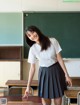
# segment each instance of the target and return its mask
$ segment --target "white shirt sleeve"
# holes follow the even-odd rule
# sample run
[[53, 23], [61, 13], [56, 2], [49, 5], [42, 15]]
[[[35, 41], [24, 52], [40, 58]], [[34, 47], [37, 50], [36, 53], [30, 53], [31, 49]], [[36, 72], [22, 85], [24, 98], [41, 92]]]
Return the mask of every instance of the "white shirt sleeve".
[[32, 64], [36, 63], [36, 57], [32, 48], [30, 48], [28, 58], [28, 62]]
[[52, 42], [55, 48], [56, 52], [57, 55], [62, 49], [59, 43], [55, 38], [51, 38], [52, 40]]

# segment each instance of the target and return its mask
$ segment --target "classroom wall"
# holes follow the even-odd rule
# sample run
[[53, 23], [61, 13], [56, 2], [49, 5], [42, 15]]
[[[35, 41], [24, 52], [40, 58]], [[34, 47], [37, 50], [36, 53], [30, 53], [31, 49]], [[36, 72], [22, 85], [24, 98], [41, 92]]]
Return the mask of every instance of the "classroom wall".
[[0, 12], [6, 12], [21, 11], [80, 11], [80, 2], [65, 2], [62, 0], [0, 0]]
[[[63, 58], [65, 65], [70, 76], [71, 77], [80, 77], [80, 57], [79, 59], [73, 58], [66, 58], [68, 59], [64, 58]], [[23, 60], [23, 79], [26, 80], [28, 79], [28, 77], [30, 65], [31, 64], [27, 63], [27, 59]], [[34, 80], [38, 80], [38, 75], [39, 67], [39, 63], [37, 60], [36, 65], [36, 67], [35, 74], [33, 78]]]
[[[80, 2], [63, 2], [63, 0], [0, 0], [0, 12], [7, 12], [5, 13], [10, 12], [21, 12], [22, 14], [22, 11], [80, 11]], [[30, 65], [27, 63], [27, 59], [23, 59], [23, 79], [27, 79], [28, 77], [29, 69]], [[75, 67], [71, 66], [71, 67], [69, 66], [70, 67], [69, 70], [71, 69], [71, 70]], [[38, 65], [36, 63], [36, 69], [38, 69]], [[35, 79], [37, 79], [37, 75], [36, 74], [34, 78]], [[75, 63], [68, 63], [72, 65], [73, 64]], [[73, 76], [74, 74], [74, 70], [72, 74]], [[79, 61], [80, 63], [80, 60], [78, 60]], [[35, 73], [37, 74], [37, 72]], [[79, 65], [78, 66], [79, 68]]]
[[0, 87], [5, 87], [6, 85], [4, 84], [8, 81], [6, 80], [15, 80], [13, 79], [18, 80], [20, 80], [20, 61], [10, 61], [6, 60], [8, 61], [0, 61]]

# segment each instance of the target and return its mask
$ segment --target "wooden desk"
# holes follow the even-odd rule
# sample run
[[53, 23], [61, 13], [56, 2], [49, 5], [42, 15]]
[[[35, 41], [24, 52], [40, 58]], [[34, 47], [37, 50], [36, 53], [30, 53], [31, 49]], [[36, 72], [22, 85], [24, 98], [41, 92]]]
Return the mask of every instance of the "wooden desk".
[[8, 96], [6, 97], [0, 97], [1, 98], [7, 98], [7, 105], [42, 105], [41, 102], [41, 98], [40, 98], [37, 96], [29, 96], [28, 100], [26, 99], [24, 99], [20, 96]]
[[80, 77], [71, 77], [72, 81], [72, 85], [74, 85], [72, 87], [68, 87], [68, 90], [65, 91], [66, 96], [70, 98], [77, 98], [77, 94], [80, 90]]
[[[78, 97], [77, 99], [78, 96], [78, 92], [80, 92], [80, 87], [76, 87], [78, 86], [74, 87], [68, 87], [68, 90], [65, 91], [64, 102], [68, 103], [67, 104], [68, 105], [75, 105], [70, 103], [73, 103], [73, 101], [77, 104], [78, 99], [77, 101]], [[66, 104], [65, 104], [65, 105], [66, 105]]]
[[[75, 89], [71, 88], [67, 88], [69, 89], [66, 91], [65, 90], [65, 95], [69, 98], [77, 98], [77, 94], [80, 90], [80, 78], [78, 77], [72, 77], [72, 79], [73, 87], [77, 86], [76, 87]], [[27, 85], [27, 80], [9, 80], [6, 82], [6, 86], [7, 84], [9, 88], [13, 86], [17, 86], [15, 87], [20, 86], [24, 87], [22, 86], [26, 87]], [[31, 84], [31, 86], [38, 86], [38, 80], [33, 80]]]
[[68, 90], [65, 91], [65, 95], [69, 98], [77, 98], [77, 95], [80, 90], [80, 87], [76, 86], [77, 87], [73, 86], [72, 87], [68, 87]]
[[[26, 87], [27, 86], [27, 82], [29, 81], [25, 80], [9, 80], [6, 82], [6, 86], [7, 84], [9, 88], [13, 86], [18, 86], [21, 87], [19, 86]], [[38, 86], [38, 80], [32, 80], [31, 86]]]
[[17, 103], [9, 103], [6, 105], [43, 105], [40, 103], [28, 103], [21, 102]]
[[[29, 81], [26, 80], [8, 80], [6, 83], [7, 86], [8, 84], [8, 87], [15, 86], [24, 86], [22, 87], [27, 86], [27, 82]], [[80, 77], [71, 77], [72, 79], [73, 86], [80, 86]], [[38, 86], [38, 80], [32, 80], [31, 86]]]

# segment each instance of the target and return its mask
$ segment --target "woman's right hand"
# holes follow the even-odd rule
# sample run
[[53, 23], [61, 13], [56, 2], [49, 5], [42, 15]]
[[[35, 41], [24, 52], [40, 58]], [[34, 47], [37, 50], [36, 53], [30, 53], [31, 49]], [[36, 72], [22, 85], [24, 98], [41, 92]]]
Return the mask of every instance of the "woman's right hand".
[[27, 100], [30, 92], [30, 87], [27, 87], [24, 94], [23, 98], [27, 98]]
[[69, 76], [69, 75], [64, 76], [66, 77], [66, 81], [70, 87], [71, 85], [72, 87], [72, 81], [70, 77]]

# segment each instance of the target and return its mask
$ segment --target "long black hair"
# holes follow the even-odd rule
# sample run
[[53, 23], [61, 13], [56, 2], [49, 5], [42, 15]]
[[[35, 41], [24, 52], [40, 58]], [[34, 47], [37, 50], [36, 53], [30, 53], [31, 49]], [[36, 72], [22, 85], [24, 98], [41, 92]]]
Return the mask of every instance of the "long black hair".
[[38, 30], [40, 29], [35, 26], [30, 26], [26, 28], [25, 32], [25, 36], [27, 44], [31, 47], [34, 43], [35, 43], [37, 42], [32, 41], [27, 37], [26, 32], [28, 31], [32, 32], [36, 32], [37, 33], [39, 37], [39, 41], [41, 46], [41, 52], [43, 50], [47, 50], [48, 47], [50, 47], [51, 43], [48, 37], [43, 34], [40, 30]]

